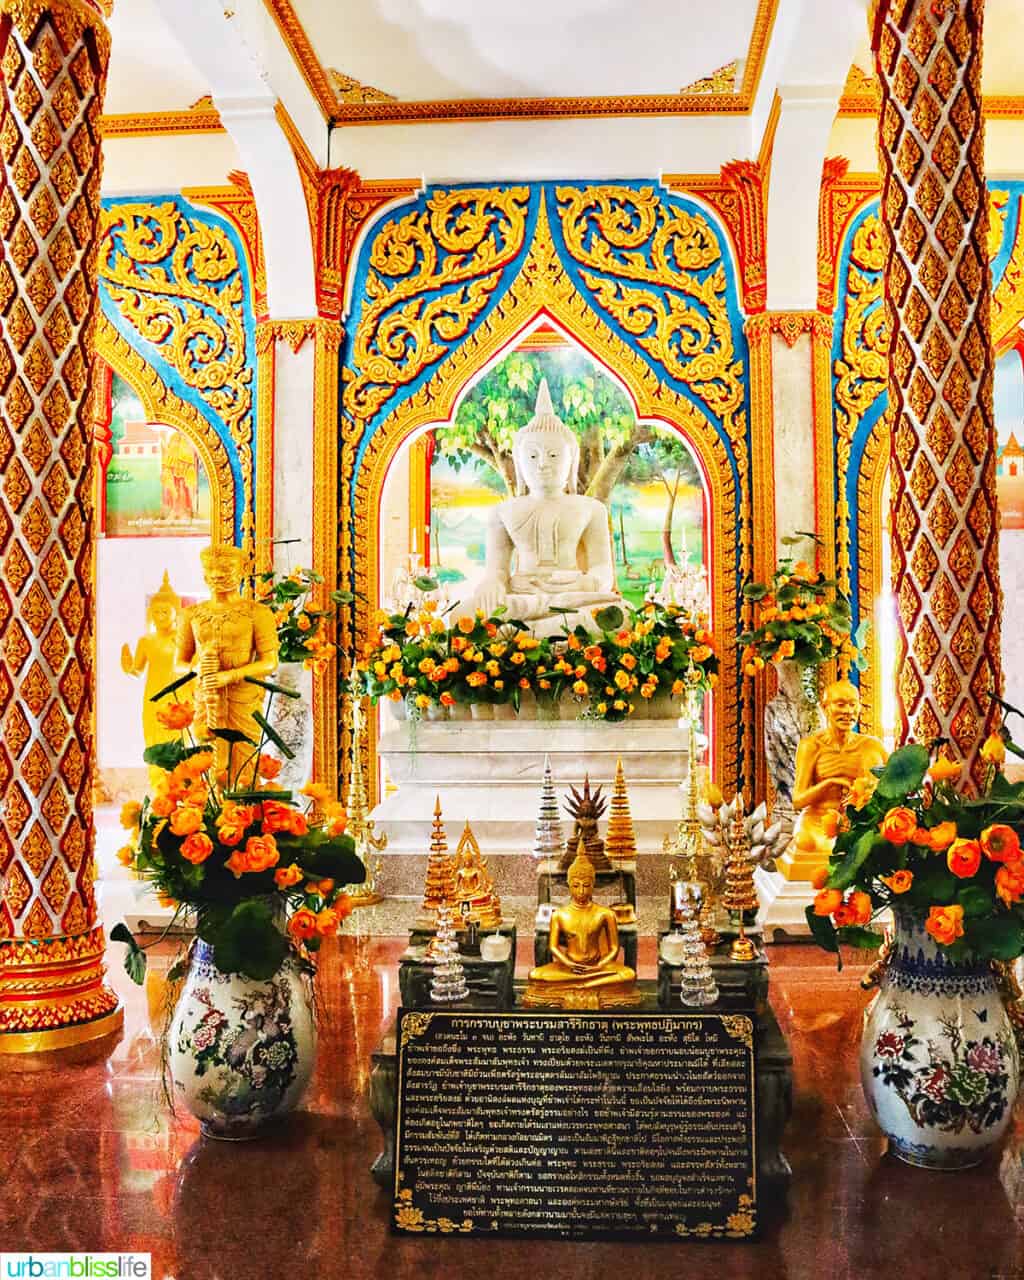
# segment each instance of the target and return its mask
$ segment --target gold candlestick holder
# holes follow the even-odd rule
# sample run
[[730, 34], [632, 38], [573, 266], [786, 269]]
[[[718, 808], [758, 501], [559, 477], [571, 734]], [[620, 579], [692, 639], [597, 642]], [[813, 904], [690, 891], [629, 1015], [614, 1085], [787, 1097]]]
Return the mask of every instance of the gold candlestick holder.
[[727, 833], [726, 891], [723, 897], [723, 904], [731, 912], [736, 914], [737, 926], [737, 935], [730, 947], [730, 957], [734, 962], [747, 963], [754, 961], [757, 955], [755, 946], [745, 932], [744, 917], [745, 912], [757, 909], [759, 905], [754, 878], [754, 870], [751, 856], [749, 836], [743, 813], [743, 807], [741, 802], [737, 807]]

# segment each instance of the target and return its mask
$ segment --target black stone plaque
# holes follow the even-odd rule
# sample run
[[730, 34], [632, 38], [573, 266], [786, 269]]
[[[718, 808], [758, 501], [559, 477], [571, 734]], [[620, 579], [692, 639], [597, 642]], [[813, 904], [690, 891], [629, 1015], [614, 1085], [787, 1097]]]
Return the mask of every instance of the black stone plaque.
[[479, 1012], [470, 1010], [400, 1011], [398, 1031], [398, 1092], [393, 1228], [400, 1233], [491, 1234], [588, 1238], [749, 1239], [757, 1228], [755, 1024], [750, 1013]]

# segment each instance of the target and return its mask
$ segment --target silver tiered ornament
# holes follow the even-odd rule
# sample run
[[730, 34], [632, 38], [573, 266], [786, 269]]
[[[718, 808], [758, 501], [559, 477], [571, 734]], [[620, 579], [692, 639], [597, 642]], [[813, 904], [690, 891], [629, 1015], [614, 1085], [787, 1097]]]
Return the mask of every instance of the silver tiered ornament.
[[719, 990], [714, 978], [707, 950], [698, 921], [698, 913], [701, 897], [699, 884], [682, 884], [677, 890], [679, 919], [676, 927], [683, 940], [682, 945], [683, 956], [681, 964], [680, 989], [681, 1004], [691, 1007], [704, 1007], [712, 1005], [718, 1000]]
[[665, 836], [663, 850], [678, 866], [678, 880], [699, 884], [701, 893], [700, 923], [702, 938], [711, 947], [719, 941], [719, 935], [715, 926], [716, 902], [719, 885], [720, 855], [717, 859], [704, 836], [698, 812], [697, 753], [695, 718], [691, 708], [687, 718], [687, 775], [683, 785], [683, 814], [673, 835]]
[[469, 993], [461, 960], [450, 905], [444, 904], [438, 909], [437, 932], [431, 948], [435, 959], [430, 991], [432, 1001], [436, 1003], [453, 1003], [467, 998]]
[[535, 841], [532, 853], [537, 863], [549, 859], [560, 860], [564, 846], [563, 831], [559, 813], [558, 802], [554, 787], [549, 755], [545, 755], [542, 785], [535, 830]]

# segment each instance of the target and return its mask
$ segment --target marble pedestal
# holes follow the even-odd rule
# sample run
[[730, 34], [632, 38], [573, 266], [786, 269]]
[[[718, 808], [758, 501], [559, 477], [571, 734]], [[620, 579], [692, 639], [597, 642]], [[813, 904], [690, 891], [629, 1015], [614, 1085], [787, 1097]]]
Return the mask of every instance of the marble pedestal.
[[[531, 855], [545, 753], [550, 755], [554, 785], [562, 803], [570, 785], [580, 787], [586, 772], [610, 800], [617, 758], [622, 758], [638, 846], [637, 893], [667, 893], [668, 858], [662, 853], [663, 838], [674, 830], [682, 812], [681, 782], [686, 772], [685, 734], [673, 720], [636, 720], [610, 725], [597, 722], [524, 720], [398, 722], [385, 714], [377, 751], [396, 790], [372, 811], [377, 830], [387, 832], [389, 844], [382, 856], [382, 884], [388, 896], [419, 897], [422, 893], [435, 799], [439, 794], [450, 849], [454, 851], [465, 822], [469, 819], [500, 896], [529, 895], [536, 891], [536, 865]], [[571, 822], [562, 805], [564, 836], [570, 835]]]
[[815, 891], [810, 882], [805, 880], [788, 880], [778, 872], [758, 867], [755, 871], [755, 883], [761, 905], [758, 915], [758, 922], [766, 942], [773, 942], [800, 939], [810, 940], [811, 936], [804, 912], [814, 899]]

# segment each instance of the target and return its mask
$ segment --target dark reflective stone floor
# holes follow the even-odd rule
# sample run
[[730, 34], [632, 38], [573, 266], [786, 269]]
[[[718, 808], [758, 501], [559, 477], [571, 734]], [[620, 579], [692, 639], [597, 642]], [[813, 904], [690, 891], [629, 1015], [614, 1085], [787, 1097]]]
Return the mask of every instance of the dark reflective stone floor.
[[[153, 1276], [189, 1280], [277, 1280], [284, 1277], [388, 1278], [537, 1275], [545, 1280], [619, 1280], [628, 1267], [636, 1277], [854, 1277], [890, 1275], [896, 1280], [1024, 1276], [1024, 1111], [1000, 1154], [978, 1170], [948, 1175], [910, 1169], [887, 1156], [862, 1099], [856, 1064], [860, 1014], [865, 998], [850, 967], [838, 976], [829, 960], [808, 946], [772, 948], [772, 1001], [795, 1056], [794, 1111], [784, 1146], [795, 1172], [788, 1213], [755, 1245], [710, 1243], [635, 1245], [394, 1238], [388, 1232], [389, 1198], [369, 1178], [368, 1166], [379, 1150], [378, 1131], [364, 1102], [371, 1051], [397, 1003], [396, 959], [403, 942], [346, 937], [326, 955], [321, 974], [325, 1012], [317, 1074], [300, 1111], [271, 1135], [246, 1145], [202, 1141], [191, 1116], [171, 1115], [162, 1096], [158, 1028], [150, 1019], [146, 996], [118, 972], [112, 975], [126, 1005], [126, 1035], [107, 1063], [31, 1075], [0, 1074], [0, 1250], [141, 1250], [153, 1254]], [[642, 974], [653, 972], [653, 940], [646, 940], [639, 959]]]

